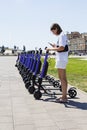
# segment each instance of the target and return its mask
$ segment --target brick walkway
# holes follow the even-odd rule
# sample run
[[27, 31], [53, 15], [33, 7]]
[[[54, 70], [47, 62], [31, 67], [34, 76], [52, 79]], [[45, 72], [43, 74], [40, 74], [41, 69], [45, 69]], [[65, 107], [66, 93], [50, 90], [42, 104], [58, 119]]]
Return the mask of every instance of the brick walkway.
[[78, 97], [75, 99], [69, 99], [69, 103], [68, 104], [64, 104], [56, 103], [54, 99], [47, 96], [42, 96], [43, 100], [35, 100], [32, 95], [31, 96], [25, 88], [21, 77], [18, 72], [18, 70], [14, 67], [15, 63], [16, 57], [0, 57], [0, 130], [87, 130], [87, 95], [86, 93], [79, 90], [78, 91]]

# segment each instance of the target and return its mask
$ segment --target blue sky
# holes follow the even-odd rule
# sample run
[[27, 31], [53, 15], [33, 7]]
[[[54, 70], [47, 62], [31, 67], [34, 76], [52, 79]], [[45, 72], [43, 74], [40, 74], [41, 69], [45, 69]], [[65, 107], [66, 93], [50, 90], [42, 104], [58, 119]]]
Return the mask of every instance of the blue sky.
[[50, 27], [54, 22], [59, 23], [63, 30], [66, 31], [70, 32], [75, 31], [79, 31], [80, 33], [87, 32], [87, 0], [0, 0], [0, 46], [3, 45], [10, 47], [12, 47], [15, 45], [20, 47], [21, 49], [24, 44], [26, 46], [27, 50], [30, 49], [34, 49], [35, 47], [40, 48], [40, 47], [45, 48], [43, 47], [48, 46], [48, 42], [54, 42], [54, 44], [57, 40], [57, 37], [53, 35], [50, 31]]

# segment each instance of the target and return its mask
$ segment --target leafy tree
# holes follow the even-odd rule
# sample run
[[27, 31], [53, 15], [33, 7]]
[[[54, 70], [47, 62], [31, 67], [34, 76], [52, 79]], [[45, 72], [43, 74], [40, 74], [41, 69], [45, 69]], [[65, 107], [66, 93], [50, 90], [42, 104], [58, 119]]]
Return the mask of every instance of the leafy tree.
[[1, 52], [3, 55], [5, 51], [5, 47], [3, 45], [1, 48]]
[[14, 44], [14, 52], [16, 50], [16, 46]]
[[25, 45], [23, 45], [23, 46], [23, 50], [25, 53], [26, 49]]

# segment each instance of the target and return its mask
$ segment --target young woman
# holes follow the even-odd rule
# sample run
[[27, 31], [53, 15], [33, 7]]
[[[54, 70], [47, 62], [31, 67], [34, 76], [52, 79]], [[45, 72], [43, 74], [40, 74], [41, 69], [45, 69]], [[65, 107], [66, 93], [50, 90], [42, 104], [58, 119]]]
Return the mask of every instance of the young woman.
[[62, 102], [67, 102], [67, 84], [66, 71], [66, 67], [68, 60], [68, 47], [67, 43], [68, 45], [67, 41], [67, 37], [62, 30], [60, 26], [56, 23], [54, 23], [51, 27], [50, 29], [54, 35], [58, 36], [58, 39], [57, 44], [51, 44], [52, 48], [47, 48], [48, 51], [56, 51], [56, 67], [58, 70], [59, 80], [60, 78], [62, 89], [62, 97], [59, 98], [58, 101], [64, 103]]

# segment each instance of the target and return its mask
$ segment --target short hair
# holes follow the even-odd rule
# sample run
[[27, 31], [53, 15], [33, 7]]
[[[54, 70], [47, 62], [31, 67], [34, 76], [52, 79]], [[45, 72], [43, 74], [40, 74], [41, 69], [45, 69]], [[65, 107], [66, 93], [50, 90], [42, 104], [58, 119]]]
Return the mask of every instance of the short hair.
[[63, 31], [62, 30], [59, 24], [55, 23], [51, 26], [50, 30], [52, 30], [50, 31], [57, 29], [57, 34], [59, 34]]

